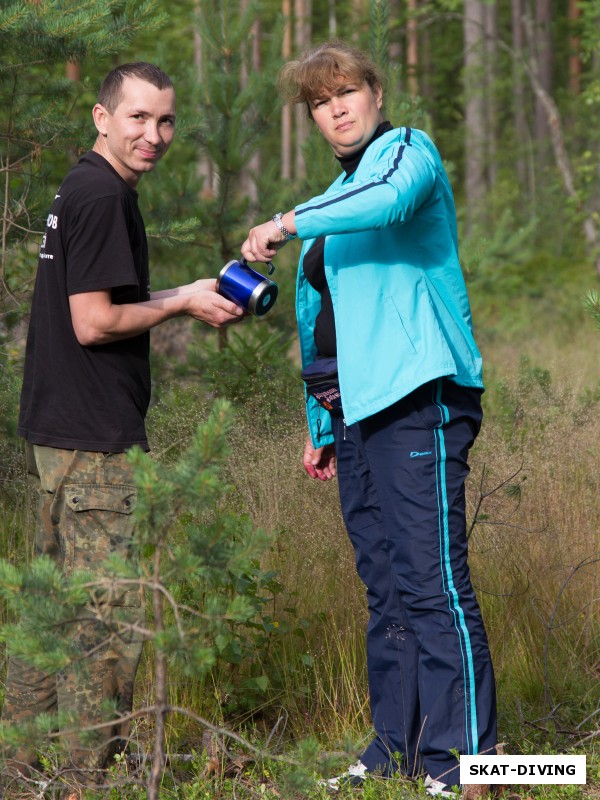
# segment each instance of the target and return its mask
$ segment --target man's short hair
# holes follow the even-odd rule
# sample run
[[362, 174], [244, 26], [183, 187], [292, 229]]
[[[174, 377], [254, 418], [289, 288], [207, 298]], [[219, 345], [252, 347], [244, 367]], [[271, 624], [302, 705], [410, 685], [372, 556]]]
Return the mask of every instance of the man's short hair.
[[98, 95], [98, 101], [110, 114], [114, 113], [122, 98], [122, 86], [125, 79], [129, 77], [139, 78], [153, 85], [160, 90], [174, 87], [172, 82], [168, 75], [155, 65], [147, 62], [134, 62], [121, 65], [112, 70], [106, 77], [103, 82]]

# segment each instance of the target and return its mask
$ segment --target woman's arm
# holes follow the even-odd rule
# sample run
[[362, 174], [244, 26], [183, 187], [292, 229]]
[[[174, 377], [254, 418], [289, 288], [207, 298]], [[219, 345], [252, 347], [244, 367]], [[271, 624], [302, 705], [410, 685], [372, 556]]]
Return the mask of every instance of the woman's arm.
[[[435, 186], [437, 175], [433, 154], [426, 149], [426, 145], [417, 143], [413, 134], [410, 145], [400, 139], [394, 148], [388, 148], [374, 164], [371, 174], [361, 180], [339, 185], [323, 194], [297, 206], [283, 216], [282, 222], [289, 231], [303, 239], [329, 235], [382, 229], [407, 222], [431, 194]], [[242, 247], [242, 254], [250, 261], [269, 261], [286, 241], [274, 222], [269, 221], [252, 229]]]
[[400, 142], [391, 151], [386, 149], [385, 158], [381, 158], [375, 163], [370, 175], [358, 181], [340, 185], [295, 207], [295, 224], [299, 237], [303, 239], [326, 235], [339, 234], [381, 229], [401, 224], [411, 219], [415, 212], [426, 202], [435, 186], [437, 175], [432, 156], [416, 143], [410, 145]]

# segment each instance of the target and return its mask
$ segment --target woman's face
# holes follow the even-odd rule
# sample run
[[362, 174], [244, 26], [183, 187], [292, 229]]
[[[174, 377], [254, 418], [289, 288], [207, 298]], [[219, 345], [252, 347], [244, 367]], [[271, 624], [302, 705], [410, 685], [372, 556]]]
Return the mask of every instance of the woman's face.
[[323, 91], [309, 102], [312, 118], [324, 137], [332, 147], [337, 156], [345, 156], [354, 154], [369, 141], [382, 119], [381, 111], [382, 103], [382, 90], [380, 86], [374, 90], [366, 83], [355, 83], [342, 78], [333, 91]]

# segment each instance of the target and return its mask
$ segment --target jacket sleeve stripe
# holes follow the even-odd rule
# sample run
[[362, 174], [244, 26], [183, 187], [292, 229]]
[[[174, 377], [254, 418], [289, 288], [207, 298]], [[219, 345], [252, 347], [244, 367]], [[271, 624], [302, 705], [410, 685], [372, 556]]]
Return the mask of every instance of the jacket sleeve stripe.
[[392, 175], [397, 170], [402, 159], [405, 147], [410, 145], [411, 128], [406, 128], [405, 142], [400, 145], [398, 152], [391, 167], [385, 175], [380, 179], [376, 181], [372, 181], [368, 183], [329, 200], [326, 200], [319, 204], [307, 206], [296, 210], [296, 217], [306, 212], [319, 210], [329, 206], [334, 205], [356, 195], [370, 190], [387, 182]]

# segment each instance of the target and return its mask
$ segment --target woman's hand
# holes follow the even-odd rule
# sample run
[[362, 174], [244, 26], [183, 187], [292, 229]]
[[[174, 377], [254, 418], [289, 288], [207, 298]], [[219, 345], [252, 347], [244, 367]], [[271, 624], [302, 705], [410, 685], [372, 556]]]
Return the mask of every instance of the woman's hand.
[[273, 220], [271, 220], [255, 227], [251, 229], [246, 240], [241, 248], [241, 252], [245, 259], [250, 262], [269, 262], [277, 253], [278, 249], [285, 245], [286, 239]]
[[310, 477], [324, 481], [332, 479], [336, 476], [336, 463], [334, 445], [329, 445], [319, 448], [314, 448], [309, 436], [306, 442], [304, 450], [303, 461], [304, 467], [307, 473]]
[[[246, 240], [241, 248], [241, 253], [248, 262], [268, 262], [276, 255], [278, 250], [285, 245], [288, 239], [277, 224], [272, 220], [251, 228]], [[282, 226], [292, 235], [296, 235], [296, 228], [294, 222], [294, 211], [289, 211], [281, 219]]]

